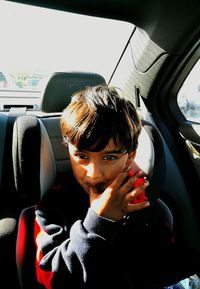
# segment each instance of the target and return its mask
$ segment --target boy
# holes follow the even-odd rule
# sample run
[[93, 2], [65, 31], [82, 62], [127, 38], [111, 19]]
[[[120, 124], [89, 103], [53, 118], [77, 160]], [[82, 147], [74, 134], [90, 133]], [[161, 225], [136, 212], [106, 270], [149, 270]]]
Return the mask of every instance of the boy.
[[141, 122], [132, 103], [120, 97], [115, 89], [107, 86], [89, 87], [76, 93], [61, 117], [61, 130], [64, 142], [66, 144], [74, 177], [68, 185], [68, 190], [58, 196], [54, 194], [43, 199], [36, 209], [36, 216], [37, 232], [36, 236], [37, 256], [37, 263], [36, 270], [38, 282], [48, 289], [78, 289], [82, 288], [93, 289], [120, 288], [124, 289], [135, 288], [160, 288], [165, 285], [174, 283], [173, 275], [168, 275], [168, 265], [172, 266], [170, 260], [173, 245], [171, 231], [167, 226], [164, 219], [159, 214], [158, 203], [152, 204], [145, 198], [139, 203], [133, 201], [141, 195], [149, 184], [145, 177], [138, 187], [133, 186], [142, 175], [142, 171], [138, 169], [134, 162], [141, 126]]

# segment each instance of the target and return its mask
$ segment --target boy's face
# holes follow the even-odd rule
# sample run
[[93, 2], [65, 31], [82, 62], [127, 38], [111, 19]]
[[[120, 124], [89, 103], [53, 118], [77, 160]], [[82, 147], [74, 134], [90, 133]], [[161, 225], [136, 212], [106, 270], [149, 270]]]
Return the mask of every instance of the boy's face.
[[98, 191], [98, 193], [102, 193], [113, 181], [116, 178], [126, 165], [128, 165], [133, 159], [135, 155], [135, 152], [129, 153], [131, 154], [121, 152], [116, 144], [115, 144], [111, 138], [106, 147], [101, 151], [97, 152], [93, 152], [85, 150], [82, 151], [77, 149], [78, 148], [69, 142], [68, 147], [69, 155], [73, 172], [75, 177], [78, 182], [89, 195], [90, 187], [95, 187]]

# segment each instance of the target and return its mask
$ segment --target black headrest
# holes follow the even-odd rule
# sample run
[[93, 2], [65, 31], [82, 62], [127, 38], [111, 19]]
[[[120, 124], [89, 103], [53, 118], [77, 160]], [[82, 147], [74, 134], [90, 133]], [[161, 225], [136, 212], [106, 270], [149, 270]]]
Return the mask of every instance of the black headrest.
[[42, 100], [41, 106], [41, 110], [45, 112], [62, 112], [69, 103], [71, 101], [71, 97], [73, 93], [88, 86], [95, 86], [101, 84], [105, 84], [106, 82], [104, 78], [100, 75], [96, 73], [74, 72], [58, 72], [53, 74], [50, 78], [44, 91], [44, 94]]
[[49, 137], [45, 128], [41, 120], [34, 116], [22, 116], [18, 117], [14, 125], [13, 132], [13, 162], [14, 176], [16, 189], [20, 195], [24, 198], [24, 201], [28, 200], [28, 205], [35, 204], [53, 185], [55, 181], [56, 177], [56, 166], [53, 152]]

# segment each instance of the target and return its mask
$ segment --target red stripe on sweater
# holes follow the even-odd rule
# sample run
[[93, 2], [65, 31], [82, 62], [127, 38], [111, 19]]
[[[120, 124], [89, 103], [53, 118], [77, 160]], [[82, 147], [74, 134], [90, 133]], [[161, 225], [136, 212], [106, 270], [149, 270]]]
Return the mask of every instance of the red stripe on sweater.
[[45, 271], [41, 269], [39, 265], [41, 260], [43, 257], [43, 255], [39, 248], [38, 248], [36, 240], [37, 238], [41, 238], [44, 234], [46, 234], [40, 227], [38, 224], [36, 219], [35, 218], [34, 227], [34, 239], [36, 247], [36, 263], [35, 261], [36, 273], [37, 281], [41, 284], [45, 286], [46, 289], [52, 289], [51, 281], [54, 273], [51, 271]]

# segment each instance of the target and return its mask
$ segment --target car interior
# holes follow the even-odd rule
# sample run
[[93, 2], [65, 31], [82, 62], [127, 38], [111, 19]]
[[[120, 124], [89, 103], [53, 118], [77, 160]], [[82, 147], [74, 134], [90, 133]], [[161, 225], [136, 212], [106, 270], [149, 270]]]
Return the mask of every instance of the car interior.
[[[0, 254], [2, 262], [0, 266], [1, 288], [10, 288], [21, 289], [42, 288], [35, 280], [35, 265], [30, 262], [35, 252], [35, 244], [31, 241], [35, 231], [34, 216], [34, 208], [38, 201], [49, 193], [62, 194], [67, 190], [68, 182], [72, 174], [66, 148], [61, 137], [59, 123], [62, 112], [69, 103], [73, 93], [87, 86], [94, 86], [100, 84], [106, 84], [118, 87], [122, 90], [126, 98], [133, 102], [142, 120], [142, 130], [137, 151], [136, 162], [150, 177], [150, 185], [146, 193], [153, 201], [158, 199], [169, 226], [174, 233], [183, 255], [191, 258], [185, 260], [187, 270], [184, 278], [196, 273], [200, 278], [200, 215], [199, 210], [200, 200], [199, 193], [200, 171], [200, 111], [196, 118], [189, 118], [180, 107], [178, 96], [184, 83], [198, 62], [200, 54], [199, 42], [200, 28], [199, 12], [200, 2], [196, 0], [189, 2], [185, 0], [180, 4], [178, 0], [172, 1], [121, 1], [79, 1], [37, 1], [6, 1], [54, 10], [128, 22], [134, 25], [131, 34], [108, 78], [95, 71], [72, 70], [54, 71], [47, 80], [41, 97], [39, 109], [31, 106], [27, 103], [20, 105], [6, 103], [0, 111], [0, 192], [1, 196], [0, 209]], [[197, 109], [192, 107], [194, 116]], [[67, 201], [71, 204], [70, 197]], [[200, 80], [198, 88], [200, 92]]]

